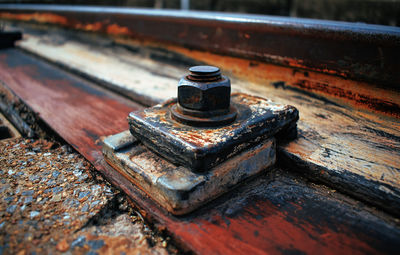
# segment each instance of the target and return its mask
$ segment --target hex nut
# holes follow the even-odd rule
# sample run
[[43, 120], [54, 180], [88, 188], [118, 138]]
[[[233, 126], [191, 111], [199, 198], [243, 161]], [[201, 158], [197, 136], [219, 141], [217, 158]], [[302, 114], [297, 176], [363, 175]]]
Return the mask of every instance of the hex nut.
[[216, 110], [229, 109], [230, 103], [231, 86], [229, 78], [225, 76], [221, 75], [219, 80], [211, 81], [206, 81], [208, 82], [190, 80], [189, 76], [182, 77], [178, 84], [178, 101], [179, 105], [185, 108], [193, 110], [204, 111], [212, 111]]

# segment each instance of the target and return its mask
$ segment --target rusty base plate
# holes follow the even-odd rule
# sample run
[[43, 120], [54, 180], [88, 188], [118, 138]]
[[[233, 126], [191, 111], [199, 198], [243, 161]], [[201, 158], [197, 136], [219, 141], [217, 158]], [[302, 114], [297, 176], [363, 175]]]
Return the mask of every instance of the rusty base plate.
[[149, 148], [172, 162], [189, 168], [197, 172], [202, 171], [206, 171], [230, 158], [244, 150], [256, 145], [260, 141], [276, 135], [279, 132], [284, 132], [290, 129], [296, 131], [296, 122], [299, 116], [298, 110], [293, 106], [274, 103], [270, 100], [241, 93], [237, 93], [231, 95], [231, 105], [237, 109], [237, 116], [234, 122], [223, 126], [206, 128], [204, 127], [195, 127], [180, 123], [173, 119], [171, 115], [171, 110], [176, 104], [176, 100], [171, 100], [156, 106], [142, 110], [130, 113], [128, 119], [132, 135], [136, 137]]
[[274, 165], [276, 158], [276, 153], [275, 138], [271, 138], [261, 141], [258, 145], [240, 153], [226, 161], [203, 173], [195, 173], [184, 167], [175, 165], [165, 160], [149, 150], [140, 142], [133, 137], [128, 130], [121, 133], [107, 137], [104, 141], [103, 150], [106, 161], [126, 178], [145, 192], [160, 205], [173, 214], [180, 215], [190, 212], [210, 200], [224, 193], [242, 181], [263, 171]]

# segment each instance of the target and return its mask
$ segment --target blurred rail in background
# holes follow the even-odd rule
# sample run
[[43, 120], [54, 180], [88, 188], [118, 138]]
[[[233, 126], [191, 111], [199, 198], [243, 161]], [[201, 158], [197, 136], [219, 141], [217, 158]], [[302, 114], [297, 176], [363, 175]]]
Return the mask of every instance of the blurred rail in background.
[[202, 1], [180, 0], [118, 0], [114, 1], [98, 0], [35, 0], [0, 0], [0, 3], [19, 3], [52, 4], [87, 5], [140, 7], [162, 9], [184, 9], [210, 11], [231, 12], [261, 14], [308, 18], [331, 20], [357, 22], [395, 26], [400, 26], [400, 0], [245, 0], [206, 0]]

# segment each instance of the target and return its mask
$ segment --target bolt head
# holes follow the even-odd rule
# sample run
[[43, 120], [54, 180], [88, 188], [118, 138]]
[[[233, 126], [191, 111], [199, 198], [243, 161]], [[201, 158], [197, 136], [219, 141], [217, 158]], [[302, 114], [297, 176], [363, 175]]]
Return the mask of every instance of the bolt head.
[[212, 111], [216, 110], [229, 109], [230, 103], [231, 86], [230, 81], [226, 76], [220, 75], [218, 67], [206, 66], [190, 67], [191, 74], [182, 77], [178, 84], [178, 102], [182, 107], [193, 110], [204, 111]]

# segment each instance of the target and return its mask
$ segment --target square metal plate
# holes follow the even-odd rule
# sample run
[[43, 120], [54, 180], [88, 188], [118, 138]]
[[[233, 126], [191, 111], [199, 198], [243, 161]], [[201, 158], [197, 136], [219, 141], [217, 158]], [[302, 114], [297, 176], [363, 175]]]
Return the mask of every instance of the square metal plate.
[[231, 95], [231, 104], [237, 109], [238, 113], [236, 120], [231, 124], [219, 127], [208, 128], [188, 126], [180, 123], [171, 118], [170, 108], [176, 104], [176, 100], [171, 100], [163, 104], [139, 111], [130, 113], [128, 119], [132, 135], [136, 137], [152, 150], [173, 162], [191, 169], [195, 171], [206, 171], [245, 150], [274, 135], [288, 127], [292, 128], [295, 124], [298, 118], [298, 111], [294, 106], [277, 104], [267, 99], [262, 98], [240, 93], [236, 93]]
[[163, 207], [170, 212], [178, 215], [187, 213], [197, 208], [208, 201], [224, 193], [240, 182], [269, 168], [275, 164], [276, 158], [275, 138], [270, 138], [259, 142], [259, 144], [249, 149], [237, 154], [224, 162], [207, 171], [200, 172], [196, 173], [185, 167], [175, 165], [160, 157], [148, 149], [131, 135], [128, 130], [121, 133], [107, 137], [104, 141], [103, 150], [106, 161], [125, 177], [145, 192], [154, 200]]

